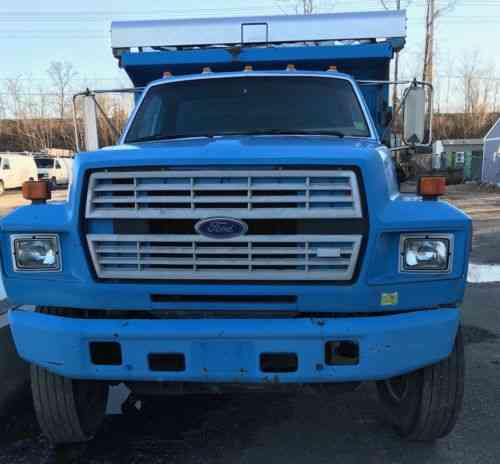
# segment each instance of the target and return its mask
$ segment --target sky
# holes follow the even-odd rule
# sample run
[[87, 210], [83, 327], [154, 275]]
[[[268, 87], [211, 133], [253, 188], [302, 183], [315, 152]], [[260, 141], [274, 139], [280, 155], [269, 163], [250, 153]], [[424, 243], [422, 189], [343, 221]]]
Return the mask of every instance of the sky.
[[[41, 89], [48, 88], [47, 69], [51, 61], [70, 61], [78, 72], [78, 79], [75, 85], [83, 87], [90, 81], [98, 88], [128, 85], [128, 80], [111, 54], [109, 29], [111, 20], [162, 19], [185, 17], [230, 16], [294, 13], [295, 0], [213, 0], [209, 2], [200, 0], [89, 0], [74, 2], [66, 0], [0, 0], [0, 80], [23, 76]], [[500, 23], [500, 0], [458, 0], [457, 6], [439, 21], [437, 34], [438, 56], [436, 73], [440, 76], [456, 76], [461, 66], [478, 50], [485, 65], [496, 67], [495, 78], [500, 78], [500, 64], [498, 60], [498, 34]], [[402, 60], [402, 72], [407, 78], [416, 73], [421, 60], [424, 29], [424, 0], [410, 0], [407, 45]], [[317, 12], [371, 11], [382, 9], [381, 0], [316, 0]], [[396, 0], [384, 0], [387, 5], [394, 6]], [[436, 0], [439, 6], [446, 0]], [[406, 4], [409, 0], [402, 0], [402, 5]]]

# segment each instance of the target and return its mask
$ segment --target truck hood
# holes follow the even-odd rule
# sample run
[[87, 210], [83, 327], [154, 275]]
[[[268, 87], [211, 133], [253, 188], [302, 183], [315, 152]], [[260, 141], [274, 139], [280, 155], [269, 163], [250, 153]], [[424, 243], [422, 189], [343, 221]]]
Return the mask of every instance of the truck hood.
[[74, 194], [85, 189], [86, 173], [94, 170], [114, 168], [142, 168], [147, 169], [160, 166], [185, 168], [206, 167], [214, 167], [218, 168], [263, 166], [272, 167], [293, 166], [307, 168], [323, 166], [355, 167], [361, 175], [366, 196], [381, 204], [376, 208], [381, 211], [389, 199], [393, 198], [398, 192], [397, 182], [392, 161], [387, 149], [377, 141], [369, 139], [351, 138], [342, 139], [326, 136], [232, 136], [226, 137], [202, 138], [120, 145], [78, 155], [75, 161], [74, 178], [77, 180], [73, 190]]
[[377, 141], [354, 138], [339, 139], [326, 136], [234, 136], [229, 137], [199, 138], [123, 145], [105, 148], [95, 152], [83, 153], [79, 156], [81, 165], [104, 166], [139, 166], [156, 164], [177, 165], [280, 165], [297, 164], [301, 165], [334, 163], [351, 165], [366, 161], [374, 156], [380, 157], [376, 149], [381, 146]]

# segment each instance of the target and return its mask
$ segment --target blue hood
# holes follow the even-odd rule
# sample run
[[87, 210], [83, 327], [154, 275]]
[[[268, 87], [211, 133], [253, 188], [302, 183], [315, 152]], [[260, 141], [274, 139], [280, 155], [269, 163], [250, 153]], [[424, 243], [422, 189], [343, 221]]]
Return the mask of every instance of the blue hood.
[[82, 165], [92, 164], [94, 167], [124, 165], [147, 165], [152, 163], [180, 165], [203, 165], [216, 164], [220, 165], [297, 164], [355, 164], [379, 155], [376, 149], [380, 144], [372, 140], [358, 139], [354, 138], [338, 139], [332, 137], [316, 136], [309, 137], [299, 136], [240, 136], [238, 137], [225, 137], [186, 139], [128, 145], [120, 145], [93, 152], [79, 154], [79, 160]]
[[[91, 170], [109, 168], [126, 168], [159, 166], [176, 167], [215, 166], [219, 168], [234, 166], [301, 166], [305, 167], [318, 166], [345, 166], [358, 168], [367, 197], [380, 203], [372, 206], [379, 211], [398, 191], [393, 163], [388, 150], [377, 141], [371, 139], [353, 138], [341, 139], [329, 136], [230, 136], [226, 137], [184, 139], [113, 146], [93, 152], [80, 153], [76, 158], [74, 175], [77, 180], [73, 193], [82, 191], [85, 173]], [[77, 202], [78, 198], [70, 199]]]

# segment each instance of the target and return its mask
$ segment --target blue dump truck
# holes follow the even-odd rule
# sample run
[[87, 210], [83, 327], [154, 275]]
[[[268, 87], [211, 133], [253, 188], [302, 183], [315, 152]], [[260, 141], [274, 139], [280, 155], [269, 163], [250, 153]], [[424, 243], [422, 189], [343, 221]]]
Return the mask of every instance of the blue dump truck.
[[[43, 181], [29, 182], [22, 189], [33, 204], [17, 209], [1, 221], [2, 273], [9, 299], [18, 306], [9, 315], [18, 355], [30, 363], [33, 400], [42, 431], [53, 444], [91, 440], [104, 416], [109, 385], [126, 384], [136, 398], [153, 393], [213, 393], [240, 390], [309, 391], [319, 389], [332, 393], [375, 380], [383, 411], [401, 436], [416, 440], [433, 440], [447, 435], [456, 423], [463, 399], [464, 355], [459, 306], [464, 296], [472, 223], [466, 215], [437, 197], [443, 193], [442, 178], [420, 178], [418, 194], [400, 194], [396, 162], [385, 142], [390, 131], [389, 68], [393, 55], [405, 45], [405, 12], [126, 22], [112, 23], [112, 51], [138, 91], [134, 109], [116, 146], [90, 151], [96, 127], [86, 127], [87, 151], [77, 154], [67, 203], [46, 202], [50, 192]], [[417, 81], [404, 90], [401, 102], [405, 144], [413, 148], [427, 141], [429, 115], [423, 110], [430, 93]], [[86, 123], [95, 119], [95, 108], [86, 112]]]

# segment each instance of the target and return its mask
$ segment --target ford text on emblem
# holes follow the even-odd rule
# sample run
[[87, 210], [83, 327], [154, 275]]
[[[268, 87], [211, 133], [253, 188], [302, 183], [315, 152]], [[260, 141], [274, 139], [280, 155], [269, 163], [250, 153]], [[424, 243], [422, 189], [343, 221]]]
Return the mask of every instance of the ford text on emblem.
[[197, 222], [195, 226], [197, 233], [206, 237], [214, 239], [227, 239], [245, 235], [248, 230], [247, 224], [243, 221], [231, 218], [209, 218]]

